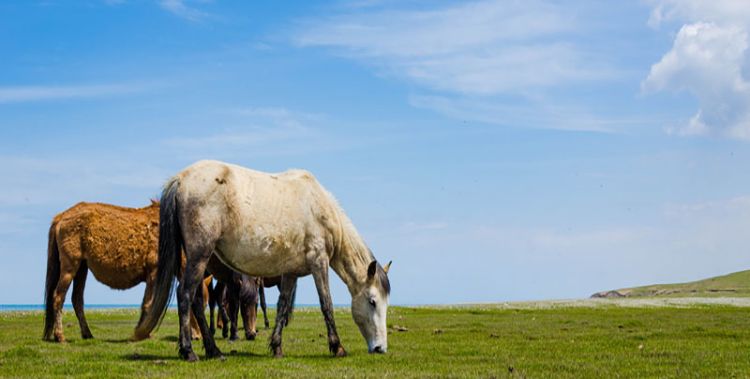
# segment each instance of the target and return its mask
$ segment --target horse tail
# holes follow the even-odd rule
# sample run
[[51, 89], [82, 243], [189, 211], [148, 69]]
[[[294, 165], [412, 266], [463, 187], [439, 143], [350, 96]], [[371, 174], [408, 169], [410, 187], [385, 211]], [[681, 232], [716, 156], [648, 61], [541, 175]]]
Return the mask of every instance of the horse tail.
[[49, 229], [48, 242], [48, 252], [47, 267], [44, 299], [45, 309], [45, 322], [43, 339], [48, 340], [52, 338], [53, 327], [55, 319], [54, 300], [54, 294], [60, 278], [60, 266], [61, 266], [57, 241], [57, 222], [54, 220]]
[[151, 311], [144, 318], [141, 324], [136, 327], [136, 336], [148, 336], [154, 328], [158, 326], [166, 313], [168, 302], [173, 293], [175, 276], [180, 271], [181, 261], [181, 254], [183, 243], [181, 228], [179, 222], [178, 203], [176, 197], [180, 182], [178, 178], [172, 178], [165, 186], [162, 193], [160, 207], [160, 219], [157, 276], [154, 285], [154, 296]]

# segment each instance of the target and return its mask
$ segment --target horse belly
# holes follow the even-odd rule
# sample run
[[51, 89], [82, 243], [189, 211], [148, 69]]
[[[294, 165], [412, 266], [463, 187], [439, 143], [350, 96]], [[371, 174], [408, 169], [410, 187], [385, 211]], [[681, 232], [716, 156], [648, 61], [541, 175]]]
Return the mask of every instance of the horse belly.
[[90, 259], [86, 261], [89, 269], [97, 280], [111, 288], [116, 289], [128, 289], [133, 287], [141, 282], [145, 281], [144, 270], [132, 264], [136, 262], [129, 262], [95, 259]]
[[302, 244], [296, 243], [297, 238], [282, 238], [275, 236], [247, 235], [243, 237], [220, 242], [217, 253], [222, 261], [229, 266], [243, 273], [254, 276], [276, 276], [286, 273], [307, 274], [309, 270], [305, 259], [305, 253]]

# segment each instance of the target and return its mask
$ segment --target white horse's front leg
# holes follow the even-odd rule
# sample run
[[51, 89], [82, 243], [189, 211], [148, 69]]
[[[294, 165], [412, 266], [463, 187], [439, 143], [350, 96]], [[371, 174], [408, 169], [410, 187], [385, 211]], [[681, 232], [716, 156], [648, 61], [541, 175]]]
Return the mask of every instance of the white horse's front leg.
[[312, 272], [319, 297], [320, 304], [327, 328], [328, 334], [329, 351], [337, 357], [343, 357], [347, 355], [345, 350], [341, 344], [339, 337], [337, 333], [334, 318], [333, 305], [329, 287], [328, 262], [325, 256], [319, 256], [313, 263]]
[[290, 274], [285, 274], [281, 276], [281, 280], [279, 286], [280, 295], [277, 304], [277, 309], [276, 324], [272, 336], [271, 335], [269, 346], [273, 353], [275, 358], [279, 358], [283, 357], [282, 346], [282, 333], [283, 329], [288, 323], [294, 304], [294, 295], [296, 291], [297, 277]]

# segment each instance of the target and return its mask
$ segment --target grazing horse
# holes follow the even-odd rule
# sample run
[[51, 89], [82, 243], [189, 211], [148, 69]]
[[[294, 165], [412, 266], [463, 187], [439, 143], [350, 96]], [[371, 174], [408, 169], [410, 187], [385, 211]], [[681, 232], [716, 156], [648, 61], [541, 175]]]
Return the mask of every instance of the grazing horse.
[[[387, 273], [389, 265], [382, 268], [330, 193], [326, 191], [310, 173], [298, 169], [276, 174], [270, 174], [216, 161], [200, 161], [183, 170], [167, 182], [162, 193], [160, 215], [159, 263], [153, 310], [139, 326], [141, 333], [149, 333], [158, 323], [164, 314], [179, 263], [180, 249], [185, 248], [186, 264], [177, 292], [180, 327], [179, 355], [190, 362], [198, 359], [192, 348], [188, 326], [188, 310], [200, 310], [200, 294], [196, 289], [212, 256], [216, 255], [221, 261], [236, 271], [254, 276], [269, 277], [281, 275], [280, 293], [276, 323], [269, 345], [275, 357], [282, 357], [282, 332], [292, 308], [291, 297], [295, 290], [298, 276], [313, 275], [327, 329], [329, 350], [336, 356], [345, 356], [346, 352], [337, 333], [329, 287], [328, 269], [329, 265], [347, 286], [352, 298], [351, 302], [352, 316], [367, 344], [369, 352], [384, 353], [387, 349], [386, 317], [390, 291], [390, 285]], [[208, 332], [204, 317], [196, 311], [196, 315], [204, 336], [203, 343], [208, 359], [223, 356]]]
[[209, 296], [210, 316], [209, 330], [212, 337], [215, 332], [213, 313], [213, 307], [218, 304], [218, 313], [223, 322], [222, 335], [226, 338], [229, 334], [229, 340], [233, 341], [238, 339], [238, 312], [241, 315], [245, 332], [245, 339], [254, 340], [257, 334], [256, 326], [258, 295], [258, 279], [232, 270], [224, 266], [215, 256], [209, 261], [207, 273], [209, 271], [218, 282]]
[[[69, 286], [73, 284], [72, 302], [83, 339], [93, 338], [84, 314], [84, 289], [89, 269], [98, 281], [114, 289], [127, 289], [145, 281], [146, 286], [141, 308], [140, 324], [150, 311], [153, 300], [153, 291], [157, 270], [157, 253], [159, 226], [159, 201], [152, 200], [151, 205], [141, 208], [130, 208], [98, 203], [79, 203], [54, 217], [49, 230], [47, 270], [45, 289], [45, 323], [43, 339], [64, 342], [62, 319], [62, 308]], [[135, 333], [131, 339], [138, 340], [146, 338], [150, 335]], [[194, 329], [193, 336], [201, 335]]]

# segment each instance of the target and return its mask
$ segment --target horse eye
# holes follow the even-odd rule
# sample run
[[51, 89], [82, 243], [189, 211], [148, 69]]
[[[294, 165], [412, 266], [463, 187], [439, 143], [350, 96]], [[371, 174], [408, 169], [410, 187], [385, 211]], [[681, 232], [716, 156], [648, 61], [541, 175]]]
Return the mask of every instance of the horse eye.
[[372, 307], [375, 307], [376, 305], [376, 303], [374, 299], [369, 299], [369, 302]]

